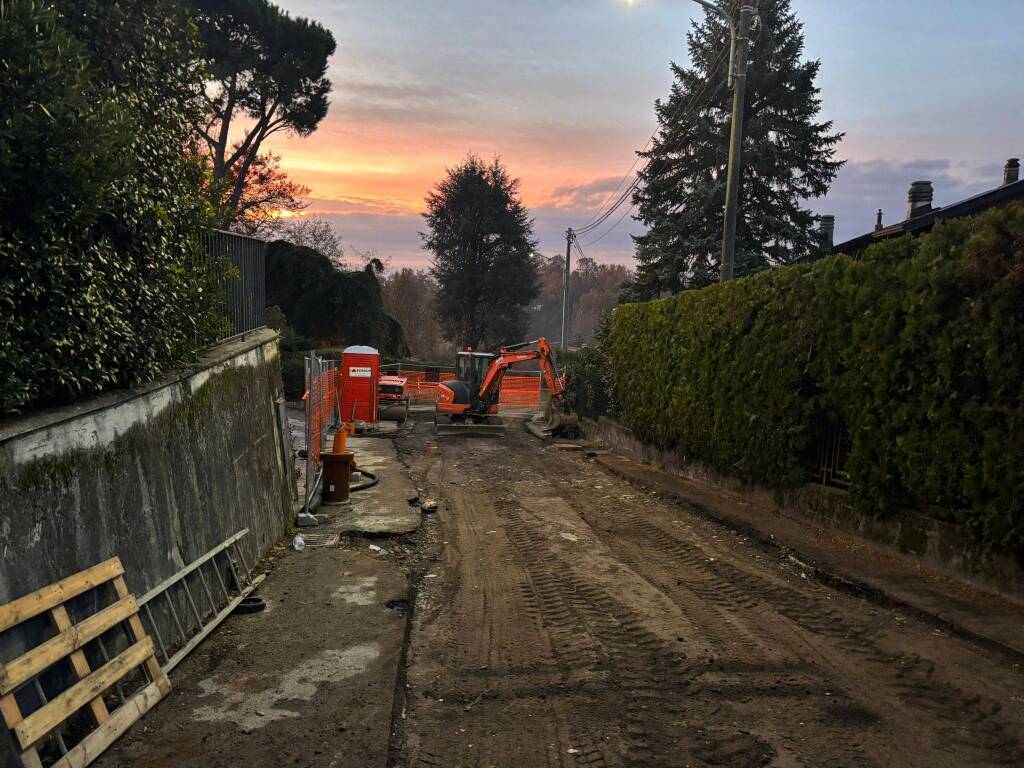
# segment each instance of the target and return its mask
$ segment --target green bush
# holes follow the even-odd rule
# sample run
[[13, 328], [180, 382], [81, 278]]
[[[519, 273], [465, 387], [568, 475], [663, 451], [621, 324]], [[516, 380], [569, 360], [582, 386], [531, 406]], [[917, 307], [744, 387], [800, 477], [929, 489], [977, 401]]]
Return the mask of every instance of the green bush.
[[340, 272], [327, 257], [310, 248], [283, 241], [270, 243], [267, 252], [267, 304], [278, 306], [297, 333], [316, 340], [315, 347], [343, 347], [355, 344], [374, 346], [384, 356], [402, 356], [410, 354], [401, 325], [386, 313], [381, 286], [372, 268], [349, 272]]
[[222, 319], [216, 312], [210, 273], [203, 267], [199, 235], [211, 215], [201, 191], [203, 167], [185, 155], [199, 78], [193, 68], [192, 28], [168, 0], [58, 0], [54, 3], [9, 0], [0, 7], [0, 199], [0, 413], [19, 411], [29, 405], [65, 402], [110, 387], [130, 385], [148, 379], [205, 340]]
[[848, 467], [852, 498], [862, 508], [880, 513], [908, 505], [971, 527], [982, 540], [999, 547], [1024, 544], [1024, 204], [1014, 204], [973, 218], [941, 223], [928, 235], [885, 242], [870, 249], [860, 262], [839, 255], [814, 264], [781, 269], [664, 300], [618, 307], [601, 341], [617, 415], [641, 439], [744, 480], [777, 487], [803, 483], [823, 426], [837, 416], [850, 434]]
[[607, 362], [601, 350], [596, 347], [586, 347], [575, 351], [558, 351], [559, 362], [565, 364], [564, 373], [566, 381], [565, 395], [566, 403], [571, 410], [581, 416], [595, 420], [608, 414], [610, 405], [606, 378]]

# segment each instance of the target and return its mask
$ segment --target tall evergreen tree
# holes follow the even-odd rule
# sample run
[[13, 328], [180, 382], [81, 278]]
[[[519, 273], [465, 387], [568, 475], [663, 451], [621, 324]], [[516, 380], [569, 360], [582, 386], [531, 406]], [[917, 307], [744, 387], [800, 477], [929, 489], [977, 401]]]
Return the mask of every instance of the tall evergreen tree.
[[471, 153], [457, 168], [451, 169], [428, 196], [425, 217], [430, 232], [421, 233], [425, 246], [433, 255], [431, 274], [438, 283], [437, 317], [447, 338], [457, 344], [492, 349], [503, 343], [519, 341], [527, 330], [528, 320], [525, 308], [539, 293], [537, 270], [533, 255], [536, 245], [528, 212], [519, 198], [519, 180], [511, 177], [497, 158], [489, 165]]
[[[721, 17], [706, 11], [702, 23], [694, 22], [687, 37], [691, 67], [672, 66], [675, 77], [668, 100], [655, 102], [659, 128], [650, 150], [640, 154], [650, 161], [643, 168], [634, 198], [639, 218], [649, 229], [636, 238], [637, 279], [627, 292], [626, 299], [641, 300], [708, 284], [718, 280], [726, 185], [732, 94], [727, 85], [729, 30]], [[800, 60], [804, 49], [803, 25], [791, 10], [789, 0], [761, 0], [759, 22], [752, 34], [745, 105], [744, 144], [737, 233], [735, 273], [740, 276], [773, 266], [788, 264], [812, 256], [822, 245], [813, 214], [801, 205], [807, 199], [824, 195], [844, 162], [833, 159], [842, 134], [833, 132], [832, 122], [817, 120], [821, 105], [815, 81], [821, 62]], [[738, 16], [737, 4], [719, 0], [723, 7]]]

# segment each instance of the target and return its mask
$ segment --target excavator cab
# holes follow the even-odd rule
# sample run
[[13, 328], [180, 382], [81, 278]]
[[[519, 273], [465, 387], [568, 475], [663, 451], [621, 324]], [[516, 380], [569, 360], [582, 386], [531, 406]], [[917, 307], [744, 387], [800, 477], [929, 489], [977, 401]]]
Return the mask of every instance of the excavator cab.
[[468, 351], [459, 351], [456, 355], [456, 379], [473, 385], [478, 388], [483, 380], [495, 356], [491, 353]]

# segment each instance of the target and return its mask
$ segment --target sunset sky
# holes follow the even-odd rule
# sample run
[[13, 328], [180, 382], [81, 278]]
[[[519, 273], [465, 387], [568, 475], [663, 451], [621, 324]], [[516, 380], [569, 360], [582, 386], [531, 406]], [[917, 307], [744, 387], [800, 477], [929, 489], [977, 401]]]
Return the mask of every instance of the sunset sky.
[[[655, 128], [653, 101], [669, 92], [669, 60], [686, 62], [685, 31], [700, 7], [687, 0], [362, 0], [277, 0], [291, 14], [316, 19], [332, 31], [339, 45], [328, 73], [333, 84], [330, 113], [313, 137], [274, 139], [270, 146], [291, 176], [311, 188], [309, 213], [328, 217], [348, 246], [390, 258], [391, 266], [427, 266], [430, 257], [420, 246], [422, 200], [432, 185], [470, 150], [486, 157], [498, 154], [521, 183], [524, 201], [531, 209], [542, 253], [553, 254], [564, 248], [564, 228], [584, 224], [622, 177]], [[1019, 0], [794, 0], [793, 7], [805, 25], [807, 57], [821, 59], [822, 115], [847, 134], [838, 155], [848, 161], [827, 199], [810, 202], [814, 211], [836, 214], [838, 240], [870, 230], [877, 207], [885, 211], [887, 224], [904, 218], [907, 186], [915, 179], [932, 179], [938, 206], [999, 184], [1005, 159], [1024, 154], [1024, 118], [1021, 39], [1024, 28]], [[631, 232], [641, 231], [628, 217], [618, 228], [585, 250], [598, 261], [632, 262]]]

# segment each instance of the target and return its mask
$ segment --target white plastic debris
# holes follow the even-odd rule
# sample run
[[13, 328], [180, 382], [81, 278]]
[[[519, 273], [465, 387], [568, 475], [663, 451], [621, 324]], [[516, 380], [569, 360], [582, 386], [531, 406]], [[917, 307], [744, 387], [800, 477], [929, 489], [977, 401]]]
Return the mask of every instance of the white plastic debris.
[[296, 534], [293, 539], [292, 544], [293, 549], [298, 552], [302, 552], [305, 548], [305, 542], [304, 537], [300, 534]]
[[374, 552], [381, 556], [387, 555], [387, 550], [386, 550], [379, 546], [374, 544], [370, 544], [369, 549]]

